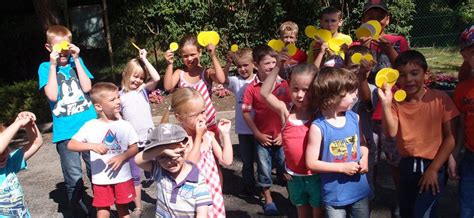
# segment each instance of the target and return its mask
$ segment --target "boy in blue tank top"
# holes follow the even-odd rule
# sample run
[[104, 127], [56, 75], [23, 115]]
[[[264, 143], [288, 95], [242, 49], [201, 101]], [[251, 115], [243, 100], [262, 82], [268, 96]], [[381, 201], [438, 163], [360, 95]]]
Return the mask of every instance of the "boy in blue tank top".
[[368, 171], [368, 151], [359, 123], [359, 116], [349, 109], [357, 95], [358, 84], [354, 74], [344, 69], [336, 68], [323, 68], [314, 80], [310, 90], [311, 102], [318, 102], [315, 106], [320, 110], [319, 114], [313, 122], [310, 128], [309, 137], [306, 153], [306, 164], [308, 169], [320, 173], [322, 188], [322, 196], [328, 217], [345, 217], [349, 215], [353, 217], [369, 217], [369, 211], [368, 198], [370, 190], [366, 175]]

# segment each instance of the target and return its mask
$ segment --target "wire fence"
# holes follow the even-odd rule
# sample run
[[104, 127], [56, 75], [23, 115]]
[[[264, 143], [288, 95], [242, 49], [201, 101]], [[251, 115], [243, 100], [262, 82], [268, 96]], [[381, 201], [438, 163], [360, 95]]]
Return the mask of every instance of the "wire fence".
[[[411, 46], [416, 47], [429, 47], [433, 46], [437, 47], [452, 46], [457, 46], [458, 42], [458, 37], [463, 29], [467, 26], [466, 21], [463, 21], [461, 8], [452, 5], [452, 1], [442, 0], [433, 1], [419, 0], [416, 3], [416, 13], [414, 16], [412, 23], [413, 28], [410, 32]], [[474, 10], [474, 1], [468, 1], [467, 4], [463, 5], [463, 10], [468, 12], [467, 16], [474, 16], [472, 13], [468, 14]]]

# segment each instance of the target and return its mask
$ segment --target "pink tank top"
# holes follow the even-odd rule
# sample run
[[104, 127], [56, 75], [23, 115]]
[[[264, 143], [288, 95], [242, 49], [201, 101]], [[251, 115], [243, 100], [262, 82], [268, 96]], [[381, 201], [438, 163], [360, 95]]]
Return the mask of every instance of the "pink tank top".
[[205, 75], [206, 70], [204, 69], [200, 76], [200, 80], [196, 83], [192, 84], [185, 80], [184, 74], [185, 72], [181, 70], [180, 74], [179, 87], [190, 87], [196, 90], [201, 94], [204, 99], [205, 103], [205, 109], [207, 120], [206, 122], [208, 127], [216, 123], [216, 112], [215, 108], [212, 103], [211, 98], [212, 88], [212, 84], [208, 84], [205, 80]]
[[282, 129], [282, 143], [285, 156], [285, 162], [286, 168], [290, 170], [294, 173], [302, 175], [312, 175], [312, 172], [306, 168], [305, 157], [305, 151], [307, 146], [309, 129], [311, 124], [311, 120], [306, 121], [298, 120], [290, 120], [288, 116], [285, 123]]

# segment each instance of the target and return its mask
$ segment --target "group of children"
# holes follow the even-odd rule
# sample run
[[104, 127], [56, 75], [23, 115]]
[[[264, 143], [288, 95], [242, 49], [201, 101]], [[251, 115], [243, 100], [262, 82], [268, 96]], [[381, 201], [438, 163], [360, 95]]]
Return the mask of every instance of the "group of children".
[[[212, 83], [223, 84], [235, 94], [235, 131], [238, 136], [242, 166], [243, 194], [260, 196], [264, 198], [263, 211], [264, 215], [276, 215], [280, 213], [271, 195], [272, 169], [276, 167], [277, 179], [286, 182], [290, 202], [296, 206], [299, 217], [370, 217], [369, 203], [373, 198], [375, 165], [382, 147], [392, 166], [393, 176], [397, 189], [401, 217], [436, 216], [437, 202], [446, 182], [446, 171], [453, 178], [460, 177], [461, 217], [474, 216], [472, 196], [474, 155], [472, 108], [474, 93], [472, 75], [458, 86], [453, 101], [443, 92], [426, 88], [424, 82], [429, 73], [425, 57], [417, 51], [409, 50], [407, 41], [402, 37], [384, 33], [391, 17], [384, 1], [368, 1], [364, 6], [362, 21], [378, 20], [383, 30], [378, 40], [369, 37], [353, 42], [350, 36], [337, 32], [342, 23], [341, 11], [331, 6], [323, 10], [320, 17], [321, 28], [329, 30], [333, 37], [349, 42], [340, 47], [345, 53], [344, 58], [331, 53], [323, 40], [312, 42], [307, 53], [300, 50], [290, 57], [285, 49], [279, 54], [266, 44], [227, 53], [225, 66], [221, 67], [214, 44], [205, 46], [214, 66], [208, 69], [200, 64], [202, 49], [194, 35], [183, 36], [179, 44], [179, 52], [183, 62], [183, 69], [174, 69], [174, 51], [168, 50], [164, 55], [167, 64], [163, 78], [146, 58], [147, 50], [139, 49], [139, 57], [129, 61], [124, 69], [120, 88], [108, 82], [91, 83], [92, 75], [79, 57], [80, 49], [71, 43], [71, 32], [61, 25], [48, 28], [46, 48], [50, 53], [50, 61], [42, 63], [39, 68], [40, 89], [44, 90], [51, 107], [53, 118], [53, 141], [58, 151], [71, 209], [75, 216], [89, 216], [91, 212], [82, 198], [83, 190], [81, 156], [86, 164], [87, 174], [92, 183], [93, 203], [97, 217], [110, 217], [110, 209], [114, 204], [120, 217], [130, 217], [128, 203], [134, 202], [133, 216], [140, 217], [143, 211], [141, 200], [141, 167], [157, 185], [156, 217], [226, 217], [222, 189], [223, 179], [220, 165], [232, 165], [233, 151], [230, 135], [231, 121], [217, 118], [211, 98]], [[23, 112], [0, 134], [0, 179], [2, 188], [0, 216], [30, 217], [15, 173], [26, 167], [25, 161], [39, 149], [42, 139], [32, 113]], [[162, 120], [167, 120], [168, 113], [173, 113], [180, 124], [162, 123], [154, 127], [148, 96], [161, 78], [166, 90], [173, 90], [169, 109]], [[459, 114], [458, 107], [463, 115], [466, 148], [458, 175], [456, 169], [460, 154], [455, 150], [454, 121]], [[374, 73], [384, 67], [392, 67], [400, 71], [396, 87], [385, 84], [378, 90], [374, 85]], [[471, 26], [461, 36], [461, 55], [470, 66], [474, 66], [474, 31]], [[292, 22], [284, 22], [280, 28], [280, 38], [287, 44], [297, 42], [298, 26]], [[29, 140], [28, 144], [17, 150], [7, 146], [20, 127], [25, 127]], [[393, 100], [393, 89], [404, 89], [408, 95], [401, 103]], [[354, 63], [351, 57], [357, 53], [373, 55], [373, 59]], [[233, 64], [238, 74], [229, 75]], [[254, 175], [254, 162], [257, 162], [257, 179]], [[67, 47], [58, 49], [58, 43]]]

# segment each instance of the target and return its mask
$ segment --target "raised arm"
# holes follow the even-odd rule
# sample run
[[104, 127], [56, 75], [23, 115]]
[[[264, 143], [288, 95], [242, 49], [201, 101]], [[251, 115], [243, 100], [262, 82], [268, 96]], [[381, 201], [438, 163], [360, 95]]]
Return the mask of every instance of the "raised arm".
[[262, 85], [260, 92], [261, 96], [270, 107], [271, 109], [277, 113], [280, 117], [281, 123], [283, 124], [286, 120], [287, 115], [288, 117], [289, 112], [284, 102], [279, 100], [276, 96], [272, 94], [273, 88], [274, 90], [274, 85], [278, 76], [279, 71], [279, 67], [274, 67], [270, 74], [267, 77]]
[[81, 62], [79, 58], [80, 48], [74, 45], [75, 44], [70, 43], [69, 46], [70, 51], [74, 61], [75, 66], [76, 66], [78, 78], [83, 92], [86, 93], [88, 93], [91, 89], [92, 85], [91, 84], [91, 80], [87, 74], [86, 73], [84, 67]]
[[105, 145], [101, 144], [93, 143], [88, 143], [79, 141], [75, 139], [71, 139], [68, 144], [67, 147], [69, 150], [73, 151], [82, 152], [93, 151], [99, 154], [103, 154], [107, 153], [108, 149]]
[[160, 79], [160, 75], [159, 74], [153, 65], [148, 61], [147, 56], [147, 52], [145, 49], [141, 49], [139, 52], [139, 56], [141, 61], [144, 63], [146, 70], [149, 74], [151, 78], [146, 84], [145, 88], [149, 91], [151, 91], [155, 89], [157, 84], [158, 83]]
[[228, 166], [232, 164], [233, 160], [233, 151], [232, 144], [230, 136], [231, 121], [226, 119], [221, 119], [218, 124], [218, 129], [220, 134], [222, 147], [219, 144], [213, 136], [212, 139], [212, 144], [214, 155], [216, 156], [220, 163]]
[[49, 101], [54, 102], [58, 101], [57, 100], [58, 94], [57, 71], [57, 60], [59, 56], [58, 52], [52, 50], [50, 54], [50, 63], [49, 67], [48, 80], [45, 86], [44, 87], [45, 94]]
[[208, 51], [210, 55], [213, 66], [213, 69], [208, 70], [209, 77], [211, 78], [213, 82], [215, 82], [219, 84], [224, 84], [226, 81], [226, 76], [220, 64], [220, 62], [216, 54], [215, 47], [214, 45], [210, 44], [207, 47]]
[[43, 144], [43, 139], [41, 133], [38, 128], [36, 124], [37, 123], [31, 122], [25, 126], [25, 129], [27, 133], [28, 140], [28, 144], [23, 147], [24, 155], [24, 159], [27, 160], [35, 154]]
[[386, 134], [390, 137], [395, 137], [397, 133], [398, 129], [398, 119], [393, 115], [392, 108], [392, 100], [393, 98], [392, 93], [390, 87], [386, 84], [384, 84], [382, 89], [379, 88], [377, 91], [378, 91], [379, 98], [381, 102], [382, 108], [382, 126]]
[[225, 65], [223, 70], [225, 77], [225, 83], [223, 84], [229, 84], [229, 75], [230, 67], [232, 66], [233, 60], [235, 53], [230, 51], [229, 51], [227, 55], [226, 56], [226, 65]]
[[29, 124], [31, 125], [34, 121], [35, 122], [36, 118], [34, 114], [30, 112], [22, 112], [20, 113], [19, 113], [15, 121], [9, 126], [1, 133], [0, 134], [0, 153], [3, 153], [7, 148], [10, 142], [18, 131], [21, 128]]
[[165, 59], [167, 63], [163, 84], [166, 91], [173, 89], [178, 83], [179, 81], [179, 73], [177, 69], [174, 73], [173, 70], [174, 54], [171, 50], [167, 50], [165, 53]]
[[324, 58], [324, 56], [326, 53], [328, 48], [328, 44], [323, 42], [321, 42], [321, 46], [317, 55], [315, 56], [313, 64], [319, 69], [320, 68]]

